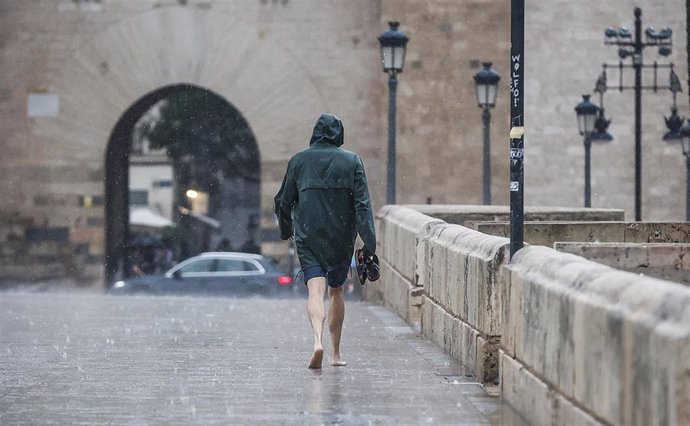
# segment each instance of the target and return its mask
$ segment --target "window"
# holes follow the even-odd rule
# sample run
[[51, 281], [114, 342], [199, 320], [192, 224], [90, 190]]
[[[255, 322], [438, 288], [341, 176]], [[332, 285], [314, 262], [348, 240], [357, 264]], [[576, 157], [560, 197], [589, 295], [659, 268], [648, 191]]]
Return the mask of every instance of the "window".
[[227, 272], [250, 271], [258, 271], [257, 266], [250, 262], [236, 259], [218, 259], [217, 272]]
[[130, 205], [135, 206], [144, 206], [148, 205], [148, 191], [144, 190], [130, 190], [129, 193], [129, 201]]
[[185, 265], [180, 268], [180, 273], [187, 273], [212, 272], [215, 260], [213, 259], [201, 259], [196, 261], [195, 261]]

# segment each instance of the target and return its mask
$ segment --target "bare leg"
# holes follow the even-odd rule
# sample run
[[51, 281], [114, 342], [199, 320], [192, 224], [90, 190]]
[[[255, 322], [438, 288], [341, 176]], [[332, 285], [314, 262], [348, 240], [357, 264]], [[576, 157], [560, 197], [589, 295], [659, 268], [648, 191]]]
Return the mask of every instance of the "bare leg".
[[340, 342], [345, 310], [343, 287], [338, 288], [329, 288], [329, 298], [330, 302], [329, 309], [329, 331], [330, 331], [333, 348], [331, 366], [344, 366], [348, 364], [340, 358]]
[[325, 312], [323, 300], [326, 284], [326, 277], [316, 277], [309, 280], [307, 283], [309, 294], [307, 306], [307, 310], [314, 334], [314, 350], [309, 362], [308, 368], [313, 369], [320, 369], [322, 365], [323, 353], [322, 337], [323, 333], [323, 327], [325, 319]]

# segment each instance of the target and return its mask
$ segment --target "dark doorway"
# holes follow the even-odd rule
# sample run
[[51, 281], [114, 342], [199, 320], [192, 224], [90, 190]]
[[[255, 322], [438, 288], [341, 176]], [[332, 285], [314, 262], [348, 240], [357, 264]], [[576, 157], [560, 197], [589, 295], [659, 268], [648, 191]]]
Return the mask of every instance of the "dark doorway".
[[124, 112], [111, 133], [106, 155], [105, 210], [105, 273], [107, 285], [131, 275], [132, 241], [141, 237], [130, 224], [130, 208], [135, 204], [146, 203], [146, 191], [132, 191], [131, 167], [146, 167], [148, 152], [162, 153], [172, 170], [170, 201], [157, 201], [172, 204], [165, 207], [174, 225], [156, 237], [167, 239], [164, 243], [172, 246], [177, 261], [204, 251], [219, 249], [258, 252], [260, 245], [258, 229], [258, 219], [260, 212], [260, 158], [255, 138], [248, 123], [237, 109], [221, 97], [203, 88], [187, 84], [167, 86], [143, 96]]

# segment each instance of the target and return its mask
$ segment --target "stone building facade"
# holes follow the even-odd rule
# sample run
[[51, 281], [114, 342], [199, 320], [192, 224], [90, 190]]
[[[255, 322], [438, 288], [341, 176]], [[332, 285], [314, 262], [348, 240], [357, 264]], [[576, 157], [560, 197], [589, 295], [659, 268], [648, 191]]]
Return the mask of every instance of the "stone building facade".
[[[107, 200], [105, 186], [108, 168], [118, 167], [105, 161], [118, 122], [140, 100], [167, 87], [184, 84], [206, 88], [223, 97], [243, 114], [255, 136], [261, 159], [261, 227], [268, 236], [275, 227], [271, 204], [290, 155], [305, 147], [314, 121], [320, 112], [329, 111], [341, 116], [347, 129], [346, 147], [361, 154], [367, 168], [375, 210], [384, 204], [387, 95], [386, 76], [381, 72], [377, 36], [386, 29], [388, 20], [399, 20], [410, 40], [406, 65], [398, 86], [397, 203], [436, 203], [477, 204], [481, 202], [481, 112], [476, 106], [472, 76], [486, 60], [503, 76], [497, 106], [492, 112], [492, 188], [494, 204], [508, 204], [508, 70], [510, 39], [510, 2], [506, 0], [215, 0], [38, 0], [27, 2], [12, 0], [0, 3], [0, 199], [0, 269], [4, 278], [20, 278], [29, 269], [37, 278], [59, 275], [101, 278], [106, 249]], [[619, 1], [615, 6], [589, 0], [578, 2], [528, 0], [526, 6], [526, 204], [576, 206], [583, 204], [583, 145], [575, 124], [573, 108], [583, 93], [590, 93], [603, 62], [617, 62], [616, 50], [603, 44], [604, 27], [633, 25], [633, 7], [642, 6], [645, 25], [674, 29], [674, 50], [670, 58], [686, 88], [687, 78], [684, 1]], [[643, 94], [643, 220], [680, 220], [684, 217], [685, 163], [679, 147], [660, 141], [665, 129], [662, 116], [670, 113], [671, 93]], [[609, 92], [604, 99], [615, 141], [593, 148], [592, 179], [593, 207], [624, 208], [629, 219], [633, 216], [633, 93]], [[262, 249], [269, 254], [286, 252], [286, 244], [265, 239]], [[687, 92], [678, 97], [681, 116], [688, 113]], [[656, 59], [655, 51], [645, 52], [645, 62]]]

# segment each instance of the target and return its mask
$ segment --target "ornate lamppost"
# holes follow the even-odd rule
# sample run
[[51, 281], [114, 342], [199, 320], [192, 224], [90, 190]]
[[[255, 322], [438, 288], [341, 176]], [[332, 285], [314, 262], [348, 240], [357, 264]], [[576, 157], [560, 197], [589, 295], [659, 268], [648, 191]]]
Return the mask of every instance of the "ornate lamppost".
[[[621, 60], [618, 64], [610, 65], [604, 64], [604, 74], [609, 69], [618, 70], [620, 74], [619, 85], [610, 87], [622, 90], [634, 90], [635, 96], [635, 221], [641, 221], [641, 108], [642, 90], [656, 90], [669, 87], [662, 87], [656, 84], [657, 78], [657, 69], [662, 68], [672, 68], [673, 64], [644, 64], [642, 54], [645, 47], [657, 47], [659, 55], [668, 57], [671, 53], [672, 41], [672, 32], [670, 28], [665, 28], [658, 31], [650, 27], [644, 31], [645, 40], [642, 36], [641, 8], [634, 8], [635, 23], [634, 34], [627, 27], [617, 28], [606, 28], [605, 33], [605, 44], [618, 46], [618, 54]], [[642, 69], [653, 69], [654, 75], [654, 85], [642, 86]], [[634, 69], [634, 85], [630, 86], [624, 85], [622, 76], [625, 69]], [[632, 58], [632, 64], [625, 64], [621, 61], [629, 57]]]
[[490, 149], [490, 122], [491, 118], [490, 109], [495, 106], [500, 78], [499, 74], [491, 68], [492, 62], [483, 62], [484, 68], [474, 75], [474, 79], [476, 87], [476, 92], [478, 105], [482, 110], [483, 136], [483, 205], [491, 205], [491, 186]]
[[590, 95], [583, 95], [583, 99], [575, 108], [577, 116], [578, 127], [580, 134], [584, 136], [585, 156], [585, 164], [584, 175], [585, 179], [584, 188], [584, 207], [591, 207], [591, 147], [592, 141], [591, 137], [595, 130], [595, 124], [600, 108], [595, 104], [590, 101]]
[[403, 72], [407, 42], [410, 40], [403, 32], [399, 30], [399, 22], [393, 21], [389, 23], [390, 29], [379, 36], [381, 55], [381, 59], [383, 66], [383, 71], [388, 74], [389, 93], [388, 136], [387, 175], [387, 195], [386, 200], [387, 204], [395, 204], [396, 188], [396, 103], [397, 75]]

